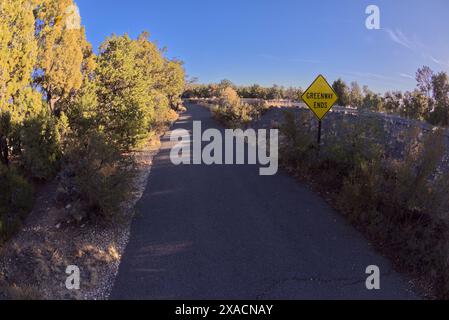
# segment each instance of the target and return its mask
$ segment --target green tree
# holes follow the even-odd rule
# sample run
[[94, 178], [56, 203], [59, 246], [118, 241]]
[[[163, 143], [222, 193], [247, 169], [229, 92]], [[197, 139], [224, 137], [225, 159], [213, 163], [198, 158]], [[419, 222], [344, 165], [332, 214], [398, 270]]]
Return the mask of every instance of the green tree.
[[394, 91], [392, 92], [386, 92], [384, 96], [383, 103], [383, 111], [385, 111], [388, 113], [393, 113], [400, 114], [403, 112], [402, 107], [403, 94], [399, 91]]
[[127, 35], [122, 36], [113, 36], [107, 39], [101, 46], [98, 58], [97, 79], [98, 108], [101, 115], [100, 123], [111, 140], [118, 144], [121, 148], [126, 150], [135, 146], [147, 136], [151, 118], [154, 113], [154, 98], [153, 91], [148, 80], [148, 66], [143, 61], [138, 41], [133, 40]]
[[36, 34], [39, 46], [38, 62], [35, 74], [35, 84], [39, 86], [44, 92], [51, 112], [56, 113], [60, 111], [59, 103], [75, 91], [79, 90], [82, 84], [82, 66], [85, 48], [89, 46], [85, 38], [84, 28], [81, 27], [81, 22], [78, 9], [72, 0], [38, 0], [39, 3], [35, 10], [36, 22]]
[[350, 101], [349, 89], [348, 88], [346, 84], [342, 79], [339, 79], [334, 82], [332, 86], [335, 92], [339, 98], [337, 102], [337, 104], [341, 106], [345, 106], [349, 105]]
[[269, 100], [278, 100], [283, 98], [283, 88], [275, 84], [270, 88], [268, 88], [266, 98]]
[[356, 82], [352, 82], [351, 85], [351, 87], [349, 95], [349, 104], [353, 107], [360, 107], [363, 101], [363, 94], [361, 89], [358, 83]]
[[64, 116], [57, 118], [52, 116], [47, 110], [43, 110], [39, 115], [26, 119], [20, 129], [21, 159], [21, 163], [27, 173], [30, 177], [43, 180], [51, 178], [56, 174], [59, 169], [62, 155], [62, 140], [66, 126], [66, 119]]
[[401, 113], [404, 116], [411, 119], [415, 119], [422, 120], [424, 119], [429, 107], [429, 100], [425, 93], [419, 90], [416, 90], [412, 92], [405, 92], [403, 99], [403, 109]]
[[367, 86], [365, 86], [363, 90], [364, 92], [364, 96], [363, 101], [359, 109], [360, 110], [362, 111], [379, 112], [383, 110], [383, 100], [381, 96], [369, 90]]
[[37, 44], [34, 37], [34, 29], [35, 21], [33, 13], [33, 2], [29, 0], [2, 0], [0, 3], [0, 115], [1, 119], [0, 130], [0, 139], [1, 161], [8, 166], [11, 140], [16, 127], [28, 113], [33, 113], [39, 104], [34, 105], [26, 102], [33, 101], [39, 94], [31, 89], [30, 83], [32, 71], [36, 62], [37, 54]]
[[236, 87], [233, 82], [227, 79], [223, 79], [219, 84], [218, 86], [220, 90], [221, 90], [225, 89], [229, 87], [235, 90], [236, 90]]
[[29, 0], [2, 0], [0, 6], [0, 97], [0, 108], [10, 110], [11, 104], [19, 92], [30, 85], [31, 74], [36, 62], [37, 54], [37, 45], [34, 36], [34, 19], [32, 7], [32, 2]]
[[168, 99], [171, 108], [176, 108], [179, 101], [180, 97], [184, 90], [185, 86], [185, 72], [181, 61], [173, 60], [168, 60], [165, 64], [165, 85], [164, 92]]
[[290, 87], [286, 89], [284, 93], [284, 98], [293, 101], [300, 101], [303, 93], [303, 90], [299, 88]]
[[417, 70], [416, 76], [417, 86], [419, 90], [423, 93], [429, 98], [431, 97], [431, 93], [433, 85], [432, 83], [432, 79], [434, 75], [434, 73], [428, 66], [424, 66], [421, 68]]
[[433, 97], [435, 106], [433, 112], [429, 117], [429, 121], [433, 124], [438, 125], [445, 126], [449, 125], [449, 80], [448, 76], [445, 72], [441, 72], [432, 76], [432, 81]]
[[269, 99], [268, 95], [268, 91], [267, 89], [260, 86], [261, 85], [254, 84], [250, 89], [251, 94], [253, 99], [265, 99], [265, 100]]

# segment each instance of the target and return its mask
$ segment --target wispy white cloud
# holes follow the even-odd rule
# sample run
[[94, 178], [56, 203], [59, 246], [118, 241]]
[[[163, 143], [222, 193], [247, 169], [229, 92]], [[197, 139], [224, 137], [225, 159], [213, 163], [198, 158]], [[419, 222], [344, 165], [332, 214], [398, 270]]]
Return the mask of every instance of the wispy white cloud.
[[412, 50], [415, 46], [415, 43], [405, 36], [401, 30], [392, 30], [387, 28], [385, 29], [384, 29], [388, 34], [391, 40], [396, 43], [402, 46]]
[[386, 31], [390, 39], [394, 42], [420, 55], [424, 58], [427, 59], [440, 66], [440, 67], [449, 68], [449, 59], [446, 61], [437, 58], [429, 52], [433, 50], [428, 46], [424, 45], [417, 37], [412, 37], [405, 35], [402, 31], [398, 29], [394, 30], [387, 28], [383, 29]]
[[436, 58], [433, 56], [429, 56], [430, 59], [435, 63], [443, 67], [444, 67], [448, 68], [449, 66], [449, 58], [447, 62]]
[[409, 79], [414, 79], [416, 78], [411, 75], [406, 73], [401, 73], [399, 74], [400, 76], [401, 77]]

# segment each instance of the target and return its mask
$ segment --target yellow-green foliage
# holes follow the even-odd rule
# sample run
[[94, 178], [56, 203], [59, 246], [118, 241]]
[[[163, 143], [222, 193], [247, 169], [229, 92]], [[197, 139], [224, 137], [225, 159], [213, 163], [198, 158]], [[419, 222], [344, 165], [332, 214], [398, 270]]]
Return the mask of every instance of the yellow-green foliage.
[[123, 149], [129, 149], [139, 144], [147, 135], [151, 125], [156, 123], [159, 117], [167, 112], [171, 102], [182, 94], [184, 72], [180, 65], [176, 62], [166, 60], [159, 49], [148, 40], [148, 36], [145, 32], [137, 40], [133, 40], [126, 35], [122, 36], [114, 36], [108, 39], [103, 43], [98, 59], [98, 66], [96, 72], [98, 99], [98, 108], [101, 115], [100, 121], [105, 131], [115, 143]]
[[223, 122], [223, 123], [232, 127], [239, 127], [243, 126], [247, 124], [258, 117], [266, 108], [264, 103], [252, 105], [253, 104], [243, 103], [238, 95], [236, 90], [231, 87], [226, 87], [222, 89], [221, 88], [218, 104], [213, 110], [215, 116], [218, 120]]
[[180, 102], [179, 99], [183, 92], [185, 87], [185, 72], [181, 61], [169, 61], [171, 60], [165, 62], [165, 70], [164, 74], [165, 82], [165, 86], [164, 93], [168, 98], [171, 108], [176, 108]]
[[2, 120], [0, 127], [0, 152], [2, 163], [9, 164], [11, 147], [17, 127], [27, 114], [33, 113], [41, 107], [39, 99], [39, 94], [32, 89], [30, 84], [32, 72], [37, 60], [37, 42], [34, 36], [34, 30], [35, 21], [33, 13], [33, 6], [34, 2], [27, 0], [2, 0], [0, 3], [0, 116]]
[[110, 135], [111, 139], [122, 148], [125, 149], [136, 146], [147, 135], [150, 124], [150, 119], [154, 111], [154, 102], [150, 94], [147, 80], [144, 73], [138, 56], [139, 52], [139, 48], [138, 43], [126, 35], [120, 37], [114, 36], [110, 38], [102, 45], [100, 54], [98, 58], [98, 65], [97, 74], [99, 86], [98, 91], [99, 111], [101, 114], [101, 121], [106, 133]]
[[38, 27], [36, 31], [39, 48], [38, 63], [36, 67], [38, 75], [34, 81], [45, 91], [51, 112], [57, 111], [57, 103], [62, 99], [66, 98], [74, 90], [78, 90], [82, 83], [82, 70], [81, 66], [84, 58], [84, 50], [89, 46], [85, 38], [85, 34], [80, 22], [78, 9], [72, 0], [37, 0], [36, 13]]
[[137, 56], [136, 63], [142, 75], [147, 87], [147, 98], [152, 109], [150, 115], [150, 124], [151, 126], [164, 121], [164, 119], [170, 108], [176, 108], [185, 87], [185, 73], [182, 62], [177, 60], [169, 60], [163, 56], [163, 51], [158, 48], [156, 44], [150, 41], [149, 33], [143, 32], [134, 43], [136, 44]]
[[[20, 184], [16, 169], [29, 178], [50, 179], [57, 173], [63, 163], [65, 167], [77, 167], [80, 171], [76, 176], [81, 198], [95, 211], [105, 216], [114, 211], [121, 199], [117, 194], [126, 194], [127, 158], [121, 154], [143, 143], [150, 130], [157, 130], [160, 124], [172, 121], [177, 117], [173, 109], [177, 108], [184, 86], [185, 73], [181, 61], [167, 59], [164, 54], [149, 38], [148, 33], [143, 33], [136, 41], [126, 36], [113, 36], [105, 40], [97, 57], [86, 39], [78, 9], [73, 0], [0, 0], [0, 157], [2, 178], [7, 189], [9, 181]], [[2, 206], [5, 212], [15, 205], [5, 190]]]
[[37, 53], [37, 43], [34, 37], [34, 19], [32, 2], [29, 0], [2, 0], [0, 3], [0, 111], [8, 111], [11, 103], [18, 107], [14, 100], [19, 92], [29, 86], [31, 78], [31, 73], [36, 63]]

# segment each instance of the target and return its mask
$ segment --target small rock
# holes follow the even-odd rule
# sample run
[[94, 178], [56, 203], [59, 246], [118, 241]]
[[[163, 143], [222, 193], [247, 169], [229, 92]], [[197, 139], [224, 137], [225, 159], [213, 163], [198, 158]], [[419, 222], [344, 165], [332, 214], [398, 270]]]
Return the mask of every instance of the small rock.
[[74, 218], [76, 222], [80, 223], [84, 218], [84, 215], [80, 213], [76, 212], [74, 213], [72, 213], [72, 217]]
[[61, 227], [61, 223], [58, 223], [55, 227], [57, 228], [55, 229], [60, 229]]

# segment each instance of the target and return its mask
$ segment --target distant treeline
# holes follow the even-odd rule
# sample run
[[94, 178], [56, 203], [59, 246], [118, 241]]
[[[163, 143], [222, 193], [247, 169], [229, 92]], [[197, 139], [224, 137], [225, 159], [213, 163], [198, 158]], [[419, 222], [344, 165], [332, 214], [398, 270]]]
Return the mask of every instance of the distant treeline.
[[417, 87], [412, 91], [400, 92], [402, 91], [389, 91], [382, 95], [373, 92], [366, 86], [361, 90], [358, 84], [354, 82], [348, 87], [344, 81], [339, 79], [333, 83], [333, 87], [339, 97], [339, 105], [356, 107], [360, 110], [379, 112], [384, 112], [390, 114], [394, 114], [411, 119], [424, 120], [434, 125], [445, 126], [449, 126], [449, 78], [446, 72], [442, 72], [436, 73], [425, 65], [416, 72]]
[[[449, 126], [449, 78], [446, 72], [435, 73], [429, 67], [425, 66], [417, 70], [416, 76], [417, 86], [413, 91], [391, 91], [381, 94], [373, 92], [367, 86], [361, 87], [356, 81], [348, 84], [340, 78], [331, 84], [339, 97], [338, 106], [349, 106], [365, 111], [382, 112], [399, 115], [408, 118], [426, 121], [434, 125]], [[213, 98], [220, 97], [220, 92], [229, 86], [237, 91], [238, 95], [243, 98], [270, 100], [285, 99], [295, 101], [301, 101], [303, 89], [294, 87], [286, 88], [276, 85], [267, 88], [256, 84], [251, 86], [237, 86], [228, 80], [224, 80], [217, 84], [210, 84], [206, 85], [194, 84], [189, 84], [183, 95], [184, 98]]]
[[249, 86], [237, 86], [228, 80], [223, 80], [218, 84], [192, 84], [188, 85], [183, 95], [183, 98], [215, 98], [220, 97], [221, 91], [229, 87], [230, 87], [237, 91], [240, 98], [249, 99], [277, 100], [284, 99], [295, 101], [300, 101], [303, 92], [301, 88], [290, 87], [286, 88], [282, 86], [274, 85], [271, 87], [263, 87], [257, 84]]

